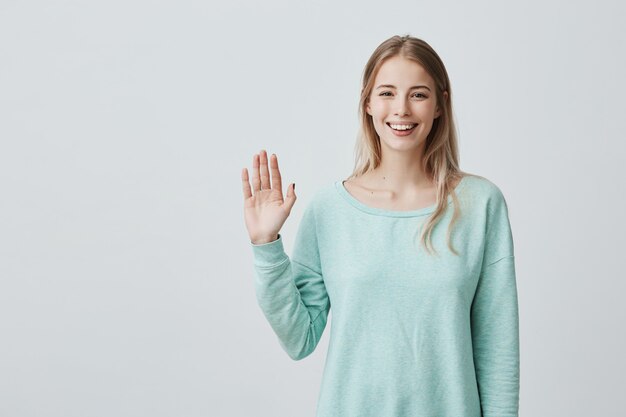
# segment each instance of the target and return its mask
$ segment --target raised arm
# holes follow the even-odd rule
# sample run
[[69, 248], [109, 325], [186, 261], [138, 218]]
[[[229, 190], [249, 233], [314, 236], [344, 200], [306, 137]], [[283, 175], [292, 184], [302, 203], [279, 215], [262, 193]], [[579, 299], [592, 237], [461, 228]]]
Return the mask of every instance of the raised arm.
[[271, 158], [272, 180], [270, 188], [266, 154], [262, 150], [260, 158], [255, 155], [253, 162], [253, 180], [255, 195], [252, 195], [245, 168], [243, 173], [246, 223], [250, 235], [256, 276], [255, 287], [258, 303], [272, 328], [277, 336], [281, 346], [292, 359], [299, 360], [311, 354], [317, 345], [325, 328], [330, 307], [330, 303], [322, 275], [317, 239], [314, 204], [310, 204], [305, 210], [296, 236], [292, 259], [285, 253], [282, 238], [279, 232], [296, 199], [293, 186], [289, 191], [286, 200], [282, 200], [282, 189], [276, 156]]
[[330, 307], [330, 302], [322, 275], [315, 229], [315, 215], [313, 205], [309, 205], [305, 211], [298, 230], [291, 259], [285, 254], [281, 236], [275, 241], [259, 245], [252, 245], [256, 275], [255, 285], [258, 303], [278, 338], [282, 347], [292, 359], [299, 360], [311, 354], [318, 344], [326, 325]]

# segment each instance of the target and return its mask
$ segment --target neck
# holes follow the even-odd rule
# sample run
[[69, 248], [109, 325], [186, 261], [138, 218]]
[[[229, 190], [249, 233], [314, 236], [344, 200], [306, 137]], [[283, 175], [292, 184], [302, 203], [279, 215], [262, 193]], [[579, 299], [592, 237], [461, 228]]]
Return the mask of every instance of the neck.
[[422, 162], [422, 149], [421, 147], [411, 152], [386, 149], [383, 148], [383, 152], [380, 165], [369, 173], [370, 178], [377, 188], [393, 190], [399, 192], [419, 189], [417, 190], [429, 189], [434, 186], [434, 182], [427, 173]]

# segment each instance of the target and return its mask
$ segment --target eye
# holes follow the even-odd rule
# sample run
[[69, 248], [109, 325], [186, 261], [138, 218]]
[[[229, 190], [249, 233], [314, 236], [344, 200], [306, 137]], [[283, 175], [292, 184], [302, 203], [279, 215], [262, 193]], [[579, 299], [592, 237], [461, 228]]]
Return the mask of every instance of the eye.
[[427, 96], [426, 96], [421, 93], [415, 93], [414, 96], [416, 97], [421, 96], [423, 98], [427, 98]]
[[389, 91], [384, 91], [380, 93], [379, 96], [387, 96], [391, 95], [391, 92]]

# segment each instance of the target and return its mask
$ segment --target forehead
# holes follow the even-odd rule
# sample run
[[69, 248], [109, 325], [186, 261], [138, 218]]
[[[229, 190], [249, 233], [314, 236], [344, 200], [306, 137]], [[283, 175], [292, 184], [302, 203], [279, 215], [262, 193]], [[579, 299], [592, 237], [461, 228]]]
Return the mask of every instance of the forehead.
[[400, 56], [396, 56], [386, 60], [380, 68], [375, 78], [374, 88], [381, 84], [390, 84], [399, 87], [410, 85], [414, 85], [418, 83], [426, 84], [432, 88], [434, 84], [434, 80], [423, 67], [423, 66], [416, 62]]

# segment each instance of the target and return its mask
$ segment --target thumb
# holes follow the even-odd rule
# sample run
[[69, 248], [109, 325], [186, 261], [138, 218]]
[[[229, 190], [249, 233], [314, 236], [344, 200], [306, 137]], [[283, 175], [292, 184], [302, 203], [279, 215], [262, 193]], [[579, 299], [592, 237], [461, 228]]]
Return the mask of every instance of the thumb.
[[287, 205], [288, 210], [290, 211], [294, 204], [297, 198], [295, 194], [295, 183], [292, 183], [288, 188], [286, 197], [285, 202]]

